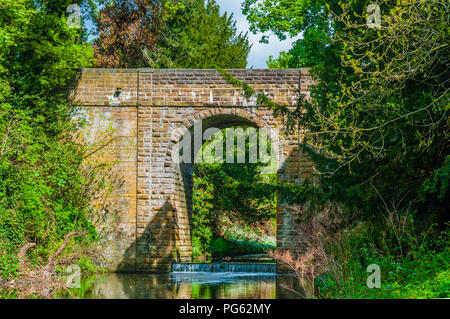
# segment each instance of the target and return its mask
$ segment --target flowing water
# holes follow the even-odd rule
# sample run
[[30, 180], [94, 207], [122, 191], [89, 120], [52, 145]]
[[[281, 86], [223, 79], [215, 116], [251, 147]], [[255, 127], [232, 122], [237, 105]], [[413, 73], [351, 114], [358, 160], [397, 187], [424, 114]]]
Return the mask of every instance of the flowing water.
[[203, 263], [191, 264], [187, 263], [181, 264], [172, 264], [172, 272], [190, 272], [188, 273], [197, 272], [226, 272], [253, 273], [276, 273], [276, 263], [260, 263], [256, 264], [252, 263], [219, 263], [216, 262], [212, 263]]
[[[291, 291], [290, 288], [299, 291], [298, 283], [294, 277], [269, 272], [240, 272], [234, 271], [224, 272], [220, 266], [208, 266], [220, 270], [216, 272], [206, 271], [207, 266], [198, 266], [201, 269], [205, 269], [198, 272], [188, 272], [187, 267], [197, 271], [196, 266], [174, 266], [184, 271], [161, 275], [151, 274], [112, 274], [98, 275], [82, 278], [80, 288], [72, 288], [72, 296], [64, 296], [68, 298], [88, 298], [139, 299], [267, 299], [300, 298], [299, 294]], [[248, 270], [249, 267], [253, 270], [270, 270], [260, 266], [242, 266], [241, 270]], [[227, 265], [228, 270], [238, 270], [238, 266]]]

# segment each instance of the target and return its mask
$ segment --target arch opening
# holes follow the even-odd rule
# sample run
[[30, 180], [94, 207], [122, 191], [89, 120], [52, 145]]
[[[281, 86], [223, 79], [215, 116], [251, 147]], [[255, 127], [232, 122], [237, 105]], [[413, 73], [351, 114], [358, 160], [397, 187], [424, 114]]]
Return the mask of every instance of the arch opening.
[[[182, 146], [175, 150], [179, 158], [179, 171], [182, 182], [182, 189], [189, 225], [189, 232], [191, 252], [189, 258], [180, 258], [178, 262], [197, 262], [245, 260], [245, 256], [259, 257], [259, 260], [270, 261], [265, 252], [276, 247], [277, 207], [276, 185], [279, 160], [279, 142], [274, 139], [278, 133], [263, 122], [250, 117], [228, 114], [220, 114], [198, 119], [186, 130], [180, 139]], [[217, 156], [217, 150], [222, 143], [222, 153]], [[196, 131], [202, 137], [195, 136]]]

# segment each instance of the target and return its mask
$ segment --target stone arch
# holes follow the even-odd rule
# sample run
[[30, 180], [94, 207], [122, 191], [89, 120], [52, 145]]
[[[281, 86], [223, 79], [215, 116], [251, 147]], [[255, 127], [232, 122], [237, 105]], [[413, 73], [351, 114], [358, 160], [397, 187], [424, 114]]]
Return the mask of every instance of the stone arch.
[[[139, 153], [143, 155], [138, 157], [139, 166], [138, 175], [138, 186], [136, 252], [136, 270], [164, 272], [170, 271], [173, 262], [192, 262], [191, 228], [193, 173], [193, 162], [187, 165], [173, 161], [177, 143], [182, 139], [183, 135], [194, 129], [196, 123], [202, 122], [202, 135], [207, 128], [214, 127], [220, 129], [237, 125], [245, 125], [263, 129], [271, 139], [275, 149], [277, 164], [277, 178], [281, 181], [296, 182], [302, 178], [301, 171], [304, 160], [299, 152], [298, 135], [284, 135], [280, 133], [274, 142], [271, 132], [281, 124], [281, 120], [273, 118], [272, 110], [258, 108], [220, 107], [207, 107], [177, 108], [164, 107], [145, 109], [140, 118], [142, 127], [138, 137]], [[277, 247], [291, 249], [299, 233], [293, 232], [293, 215], [285, 203], [277, 202]], [[191, 154], [195, 154], [199, 150], [194, 147]], [[154, 119], [149, 126], [147, 118]], [[195, 156], [191, 155], [192, 162]]]
[[[191, 130], [198, 121], [202, 121], [213, 118], [218, 118], [222, 116], [224, 117], [223, 122], [224, 124], [227, 120], [236, 119], [236, 121], [227, 124], [222, 128], [220, 124], [216, 127], [220, 129], [235, 125], [241, 125], [245, 124], [251, 126], [261, 129], [270, 137], [272, 134], [274, 127], [269, 125], [268, 123], [254, 112], [245, 109], [237, 108], [213, 108], [211, 109], [206, 109], [188, 116], [177, 129], [174, 130], [170, 139], [165, 156], [165, 166], [169, 167], [172, 162], [172, 158], [175, 147], [187, 131]], [[280, 154], [280, 157], [277, 157], [277, 163], [281, 163], [282, 161], [283, 154], [280, 149], [280, 145], [279, 141], [275, 141], [274, 146], [276, 154]]]
[[[103, 252], [107, 263], [111, 269], [129, 271], [168, 272], [173, 261], [189, 261], [190, 251], [189, 232], [182, 217], [187, 208], [179, 190], [184, 184], [178, 173], [180, 169], [171, 162], [172, 147], [180, 138], [197, 121], [211, 118], [225, 122], [233, 119], [245, 122], [268, 131], [282, 125], [282, 119], [274, 117], [271, 110], [253, 107], [255, 101], [247, 101], [239, 88], [229, 83], [215, 70], [97, 69], [84, 69], [78, 81], [74, 82], [70, 96], [74, 103], [86, 109], [84, 114], [89, 118], [108, 113], [108, 123], [117, 128], [114, 132], [115, 142], [104, 149], [103, 160], [117, 162], [112, 172], [120, 178], [121, 182], [105, 200], [111, 209], [106, 213], [115, 218], [111, 226], [111, 235], [106, 240]], [[308, 95], [312, 80], [307, 69], [265, 70], [226, 70], [233, 76], [251, 86], [256, 92], [265, 94], [278, 104], [291, 107], [300, 94]], [[281, 135], [277, 151], [279, 168], [278, 179], [295, 183], [311, 176], [312, 164], [308, 157], [299, 151], [299, 130], [293, 134]], [[277, 246], [286, 249], [294, 249], [298, 236], [293, 225], [295, 221], [287, 208], [280, 206], [278, 210], [277, 231]], [[113, 98], [119, 87], [122, 93], [117, 99]], [[92, 132], [99, 128], [94, 126], [86, 129]], [[125, 148], [133, 151], [124, 153]]]
[[[171, 188], [169, 194], [166, 194], [166, 207], [172, 207], [171, 221], [174, 226], [170, 228], [173, 233], [171, 244], [173, 245], [172, 257], [171, 262], [191, 262], [191, 255], [192, 251], [191, 240], [191, 225], [192, 203], [193, 177], [193, 162], [189, 163], [177, 163], [173, 161], [173, 156], [176, 151], [177, 144], [183, 137], [186, 132], [191, 132], [195, 125], [198, 121], [206, 122], [202, 132], [208, 128], [213, 127], [220, 129], [237, 125], [244, 125], [262, 129], [270, 137], [276, 155], [276, 159], [278, 166], [282, 161], [283, 153], [281, 149], [282, 141], [277, 141], [273, 139], [274, 126], [269, 124], [255, 112], [246, 109], [232, 108], [214, 108], [200, 111], [190, 115], [180, 124], [178, 128], [174, 129], [169, 139], [164, 158], [164, 174], [171, 176], [172, 180], [170, 184]], [[193, 147], [191, 158], [199, 151]], [[163, 265], [164, 269], [169, 269], [171, 265]], [[164, 257], [167, 262], [167, 256], [158, 256], [158, 258]], [[162, 249], [167, 254], [167, 248]]]

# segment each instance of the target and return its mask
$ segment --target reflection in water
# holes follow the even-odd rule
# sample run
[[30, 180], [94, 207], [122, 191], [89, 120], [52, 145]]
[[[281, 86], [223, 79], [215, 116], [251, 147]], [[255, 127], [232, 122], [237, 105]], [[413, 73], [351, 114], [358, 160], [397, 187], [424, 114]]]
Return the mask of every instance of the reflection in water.
[[298, 284], [294, 277], [264, 273], [175, 273], [160, 275], [130, 274], [112, 274], [97, 275], [82, 279], [81, 288], [71, 290], [74, 296], [81, 298], [116, 299], [239, 299], [273, 299], [300, 298], [299, 295], [283, 287], [287, 285], [298, 291]]

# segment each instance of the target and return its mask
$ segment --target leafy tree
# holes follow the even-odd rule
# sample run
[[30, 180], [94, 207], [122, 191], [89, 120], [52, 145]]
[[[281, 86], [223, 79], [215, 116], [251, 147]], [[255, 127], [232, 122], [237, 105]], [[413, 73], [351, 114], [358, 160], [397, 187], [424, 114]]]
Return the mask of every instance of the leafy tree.
[[[258, 161], [252, 164], [249, 159], [250, 147], [259, 147], [251, 144], [250, 138], [246, 138], [244, 150], [239, 149], [237, 145], [233, 144], [232, 154], [235, 158], [235, 163], [228, 163], [222, 158], [213, 161], [206, 156], [210, 153], [205, 150], [214, 144], [223, 143], [223, 151], [230, 152], [226, 149], [227, 139], [227, 130], [225, 129], [214, 135], [213, 139], [206, 141], [198, 155], [202, 157], [204, 161], [194, 165], [194, 189], [193, 198], [192, 233], [194, 258], [206, 252], [208, 256], [217, 255], [220, 251], [229, 254], [238, 253], [261, 252], [264, 245], [258, 245], [260, 238], [249, 243], [249, 238], [253, 232], [258, 232], [262, 235], [273, 235], [274, 230], [272, 223], [276, 216], [276, 194], [275, 189], [276, 175], [263, 175], [262, 171], [265, 166], [271, 164]], [[230, 223], [235, 226], [239, 224], [244, 228], [245, 236], [239, 239], [239, 244], [233, 244], [236, 239], [236, 234], [227, 234], [226, 230]], [[245, 151], [245, 163], [237, 163], [237, 158], [241, 151]], [[257, 135], [261, 138], [261, 132]]]
[[96, 66], [101, 67], [110, 67], [125, 68], [142, 67], [146, 66], [144, 55], [145, 50], [154, 50], [160, 32], [163, 27], [164, 5], [164, 1], [156, 0], [116, 0], [112, 1], [102, 1], [104, 7], [95, 15], [94, 15], [99, 36], [94, 45], [96, 62]]
[[[316, 1], [306, 0], [270, 0], [262, 2], [255, 0], [245, 0], [243, 3], [243, 13], [247, 15], [247, 18], [250, 23], [250, 30], [254, 32], [265, 32], [270, 31], [281, 40], [285, 40], [287, 36], [294, 37], [301, 35], [300, 39], [293, 43], [293, 48], [287, 52], [281, 52], [277, 59], [270, 57], [267, 65], [272, 68], [281, 67], [290, 68], [305, 67], [309, 67], [313, 66], [317, 67], [335, 66], [337, 62], [335, 59], [336, 55], [333, 51], [335, 47], [332, 43], [332, 36], [338, 26], [331, 24], [332, 20], [331, 15], [332, 11], [337, 14], [341, 11], [337, 1], [321, 0]], [[269, 42], [269, 37], [265, 36], [261, 39], [264, 42]]]
[[247, 58], [250, 48], [246, 34], [237, 34], [236, 24], [233, 20], [233, 15], [220, 14], [219, 7], [214, 0], [205, 1], [201, 0], [186, 0], [177, 2], [181, 5], [166, 18], [166, 26], [154, 51], [149, 52], [148, 57], [149, 66], [157, 68], [213, 68], [217, 67], [224, 68], [246, 68]]
[[[294, 112], [277, 108], [293, 120], [288, 123], [298, 123], [308, 128], [308, 143], [328, 156], [311, 153], [316, 162], [320, 173], [322, 190], [328, 197], [348, 203], [353, 209], [364, 212], [367, 217], [376, 219], [380, 211], [391, 205], [417, 210], [417, 214], [428, 216], [434, 214], [442, 224], [448, 193], [446, 183], [442, 182], [443, 172], [447, 171], [448, 141], [448, 74], [446, 66], [448, 62], [448, 33], [445, 28], [446, 11], [444, 7], [431, 1], [416, 2], [410, 1], [381, 2], [383, 20], [381, 30], [367, 28], [366, 23], [368, 1], [351, 1], [342, 6], [336, 1], [287, 1], [279, 0], [259, 2], [248, 0], [243, 4], [253, 30], [272, 31], [281, 38], [303, 32], [303, 38], [295, 43], [293, 49], [268, 62], [272, 66], [294, 67], [309, 66], [317, 82], [311, 90], [311, 99], [302, 99]], [[439, 197], [427, 196], [427, 205], [423, 205], [423, 189], [433, 179], [441, 189]]]
[[242, 68], [246, 66], [246, 60], [250, 47], [246, 35], [238, 34], [232, 15], [220, 15], [219, 7], [214, 0], [210, 0], [206, 3], [202, 0], [175, 0], [157, 1], [135, 0], [123, 0], [119, 1], [106, 1], [105, 6], [96, 17], [99, 36], [94, 45], [97, 67], [141, 67], [164, 68], [214, 68], [215, 66], [231, 68]]
[[[442, 1], [378, 1], [381, 11], [381, 24], [379, 28], [370, 28], [366, 23], [370, 1], [355, 0], [344, 2], [330, 1], [276, 0], [259, 1], [246, 0], [243, 6], [254, 31], [272, 31], [281, 38], [301, 33], [302, 38], [296, 42], [291, 50], [268, 62], [269, 67], [311, 67], [311, 72], [316, 81], [311, 90], [311, 95], [300, 100], [295, 111], [275, 104], [263, 96], [258, 96], [259, 103], [285, 115], [289, 126], [299, 124], [307, 129], [304, 148], [308, 150], [315, 163], [318, 183], [282, 189], [281, 195], [296, 203], [309, 202], [313, 215], [303, 220], [305, 227], [313, 227], [315, 219], [323, 217], [323, 212], [334, 213], [338, 220], [309, 242], [302, 260], [317, 249], [324, 249], [329, 263], [324, 273], [310, 280], [319, 286], [321, 297], [392, 298], [433, 298], [437, 296], [448, 296], [449, 281], [448, 266], [449, 138], [448, 93], [448, 9]], [[381, 267], [383, 284], [381, 289], [366, 289], [366, 266], [376, 264]], [[250, 94], [252, 93], [245, 84], [235, 82]], [[330, 209], [330, 203], [338, 203], [337, 209]]]
[[65, 92], [61, 89], [75, 76], [77, 68], [90, 65], [92, 58], [92, 50], [89, 45], [82, 43], [83, 31], [75, 28], [69, 28], [66, 22], [66, 5], [74, 1], [62, 1], [0, 0], [0, 189], [0, 259], [9, 259], [24, 242], [36, 242], [39, 248], [34, 251], [34, 256], [40, 258], [46, 256], [66, 233], [73, 230], [86, 230], [90, 238], [95, 237], [95, 231], [88, 217], [91, 211], [89, 183], [83, 164], [85, 147], [74, 140], [74, 124], [69, 121], [71, 111]]

